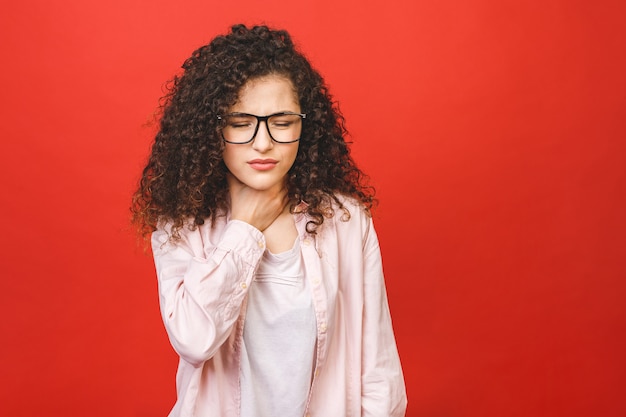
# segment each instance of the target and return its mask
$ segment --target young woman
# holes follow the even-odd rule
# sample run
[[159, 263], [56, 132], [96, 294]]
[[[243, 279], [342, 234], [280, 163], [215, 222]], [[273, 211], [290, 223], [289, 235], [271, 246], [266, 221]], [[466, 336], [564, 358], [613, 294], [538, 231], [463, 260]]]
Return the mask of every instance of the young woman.
[[406, 405], [406, 393], [386, 296], [379, 247], [369, 211], [374, 201], [372, 189], [363, 184], [363, 175], [350, 156], [344, 137], [343, 119], [333, 102], [321, 77], [294, 46], [288, 32], [258, 26], [251, 28], [236, 24], [228, 34], [197, 50], [183, 65], [184, 72], [175, 78], [164, 103], [159, 130], [133, 202], [134, 221], [151, 240], [157, 272], [162, 316], [170, 341], [180, 358], [177, 379], [178, 400], [169, 416], [289, 417], [294, 416], [404, 416]]

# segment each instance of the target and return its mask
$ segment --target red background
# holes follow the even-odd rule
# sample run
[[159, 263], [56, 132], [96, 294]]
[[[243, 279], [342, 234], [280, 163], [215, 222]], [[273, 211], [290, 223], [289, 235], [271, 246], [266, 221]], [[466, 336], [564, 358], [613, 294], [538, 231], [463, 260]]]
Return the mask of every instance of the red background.
[[374, 217], [380, 235], [391, 307], [409, 394], [409, 416], [448, 417], [475, 416], [626, 416], [626, 259], [626, 34], [623, 1], [513, 0], [371, 1], [167, 1], [111, 0], [104, 2], [34, 0], [4, 3], [0, 19], [2, 76], [0, 177], [2, 181], [2, 288], [0, 416], [165, 416], [174, 402], [175, 357], [161, 325], [152, 259], [137, 246], [128, 225], [130, 197], [146, 157], [154, 127], [149, 125], [165, 83], [194, 49], [237, 22], [264, 22], [288, 29], [327, 80], [349, 123], [355, 158], [372, 177], [382, 204]]

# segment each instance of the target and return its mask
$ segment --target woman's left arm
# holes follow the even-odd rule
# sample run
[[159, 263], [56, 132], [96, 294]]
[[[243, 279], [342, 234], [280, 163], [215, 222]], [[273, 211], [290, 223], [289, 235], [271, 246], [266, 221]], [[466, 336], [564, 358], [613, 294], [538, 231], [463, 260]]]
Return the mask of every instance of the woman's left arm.
[[369, 218], [364, 240], [363, 251], [364, 264], [363, 269], [364, 279], [362, 359], [362, 416], [375, 417], [401, 417], [405, 415], [407, 401], [405, 385], [398, 352], [394, 335], [384, 280], [379, 243], [371, 218]]

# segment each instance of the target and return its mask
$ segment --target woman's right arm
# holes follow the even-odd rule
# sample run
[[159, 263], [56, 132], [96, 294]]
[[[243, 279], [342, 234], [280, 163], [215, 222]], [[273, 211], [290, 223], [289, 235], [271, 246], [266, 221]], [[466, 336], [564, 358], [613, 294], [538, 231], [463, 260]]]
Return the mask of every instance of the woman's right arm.
[[175, 243], [168, 242], [168, 233], [164, 230], [156, 230], [152, 236], [152, 245], [159, 285], [160, 304], [162, 317], [172, 346], [183, 359], [192, 364], [199, 364], [211, 358], [228, 337], [239, 316], [243, 301], [251, 282], [256, 267], [262, 256], [265, 246], [263, 234], [256, 228], [242, 221], [232, 220], [226, 226], [220, 242], [213, 247], [206, 247], [199, 230], [191, 231], [181, 231], [181, 239]]

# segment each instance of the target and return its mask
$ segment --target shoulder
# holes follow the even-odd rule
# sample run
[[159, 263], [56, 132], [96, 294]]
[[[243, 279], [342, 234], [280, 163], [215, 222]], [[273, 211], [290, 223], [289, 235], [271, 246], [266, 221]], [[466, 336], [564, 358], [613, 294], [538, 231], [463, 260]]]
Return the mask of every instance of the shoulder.
[[378, 247], [378, 239], [374, 227], [371, 214], [367, 208], [356, 199], [340, 195], [333, 203], [332, 208], [334, 213], [333, 217], [326, 217], [316, 233], [316, 244], [325, 255], [326, 260], [335, 265], [356, 265], [360, 262], [364, 262], [363, 257], [366, 253], [372, 255]]
[[324, 230], [333, 229], [337, 233], [343, 235], [349, 235], [353, 237], [359, 236], [365, 240], [369, 234], [372, 227], [372, 219], [370, 211], [359, 201], [352, 197], [339, 194], [335, 195], [336, 199], [332, 201], [332, 217], [325, 219], [320, 231], [324, 234]]
[[352, 221], [369, 223], [371, 220], [371, 214], [362, 203], [355, 198], [350, 196], [347, 196], [340, 194], [335, 195], [336, 199], [332, 204], [332, 207], [334, 214], [333, 218], [335, 222], [348, 222]]

